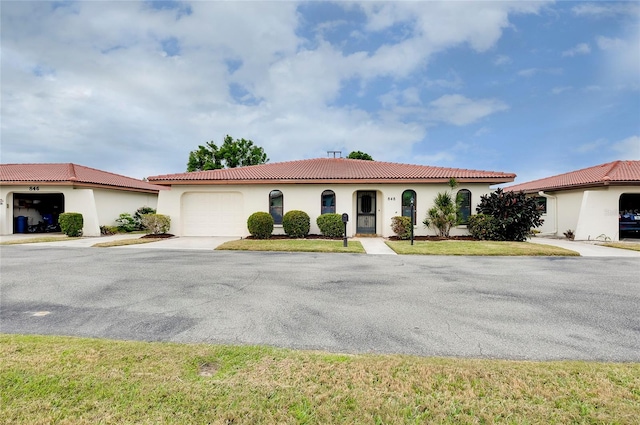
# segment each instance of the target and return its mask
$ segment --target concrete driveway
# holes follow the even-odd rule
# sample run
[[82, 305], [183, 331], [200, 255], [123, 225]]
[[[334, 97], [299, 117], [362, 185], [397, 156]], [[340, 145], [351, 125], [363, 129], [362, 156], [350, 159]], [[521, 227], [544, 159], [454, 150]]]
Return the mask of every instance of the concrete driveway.
[[159, 341], [255, 344], [339, 352], [365, 352], [517, 359], [573, 359], [619, 361], [640, 361], [640, 285], [637, 259], [617, 257], [581, 258], [434, 257], [339, 254], [267, 253], [139, 248], [135, 249], [94, 249], [23, 245], [0, 247], [0, 331], [6, 333], [51, 334]]

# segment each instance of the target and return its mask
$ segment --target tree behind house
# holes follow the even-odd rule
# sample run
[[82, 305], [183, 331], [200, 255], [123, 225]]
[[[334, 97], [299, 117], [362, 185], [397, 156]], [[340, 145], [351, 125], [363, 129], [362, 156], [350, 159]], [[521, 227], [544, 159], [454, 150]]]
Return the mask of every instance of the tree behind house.
[[224, 140], [223, 144], [219, 147], [212, 141], [206, 143], [206, 145], [199, 145], [197, 149], [190, 152], [187, 165], [187, 172], [198, 171], [202, 171], [226, 168], [234, 168], [243, 166], [263, 164], [269, 160], [263, 148], [258, 146], [254, 145], [253, 141], [244, 139], [233, 139], [231, 136], [227, 135]]

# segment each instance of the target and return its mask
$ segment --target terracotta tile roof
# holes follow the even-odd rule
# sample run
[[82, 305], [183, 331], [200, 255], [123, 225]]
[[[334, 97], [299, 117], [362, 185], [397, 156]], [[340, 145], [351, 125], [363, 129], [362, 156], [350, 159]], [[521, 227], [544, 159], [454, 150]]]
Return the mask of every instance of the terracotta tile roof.
[[640, 185], [640, 161], [615, 161], [583, 169], [516, 185], [507, 187], [503, 190], [514, 191], [536, 192], [542, 190], [557, 190], [586, 187], [601, 186], [611, 184], [625, 184]]
[[318, 158], [311, 159], [216, 170], [163, 175], [149, 177], [149, 181], [159, 184], [183, 184], [206, 183], [210, 184], [231, 183], [255, 183], [279, 181], [289, 181], [297, 183], [315, 183], [332, 181], [340, 183], [363, 182], [426, 182], [447, 181], [451, 178], [455, 178], [461, 181], [473, 181], [497, 183], [512, 182], [516, 174], [498, 172], [436, 167], [340, 158]]
[[48, 163], [44, 164], [0, 164], [0, 182], [4, 184], [39, 183], [55, 183], [95, 185], [129, 190], [157, 192], [166, 188], [139, 180], [71, 163]]

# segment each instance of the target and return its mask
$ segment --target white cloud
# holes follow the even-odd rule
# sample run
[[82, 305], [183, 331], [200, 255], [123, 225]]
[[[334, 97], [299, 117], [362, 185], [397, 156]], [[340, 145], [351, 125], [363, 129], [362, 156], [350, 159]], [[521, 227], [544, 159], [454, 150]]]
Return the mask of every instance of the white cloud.
[[445, 95], [431, 102], [427, 115], [431, 120], [443, 122], [459, 126], [470, 124], [497, 112], [507, 110], [508, 106], [502, 101], [495, 99], [485, 99], [473, 100], [457, 94], [455, 95]]
[[518, 75], [522, 77], [526, 77], [527, 78], [532, 77], [538, 74], [559, 75], [563, 73], [563, 68], [543, 68], [545, 69], [537, 68], [529, 68], [518, 71]]
[[628, 34], [626, 38], [613, 38], [602, 36], [597, 36], [596, 41], [597, 45], [605, 53], [605, 66], [607, 69], [607, 73], [614, 81], [618, 85], [626, 85], [636, 89], [640, 89], [640, 28], [636, 28], [634, 34]]
[[640, 160], [640, 136], [635, 135], [622, 140], [613, 144], [612, 147], [614, 151], [619, 153], [618, 159], [625, 160]]
[[573, 13], [578, 16], [585, 16], [597, 18], [604, 18], [619, 15], [633, 16], [634, 15], [640, 15], [640, 5], [635, 2], [600, 2], [598, 3], [587, 3], [581, 4], [572, 8]]
[[501, 66], [506, 65], [512, 63], [512, 59], [509, 56], [505, 55], [497, 55], [494, 60], [493, 63], [497, 66]]
[[580, 145], [576, 150], [579, 153], [583, 154], [592, 152], [606, 145], [608, 140], [604, 139], [598, 139], [598, 140]]
[[588, 54], [592, 51], [591, 50], [590, 46], [586, 43], [581, 43], [570, 49], [563, 51], [562, 54], [563, 57], [572, 57], [578, 55], [583, 55]]
[[574, 88], [571, 86], [564, 86], [562, 87], [555, 87], [550, 91], [555, 95], [560, 94], [566, 91], [572, 90]]

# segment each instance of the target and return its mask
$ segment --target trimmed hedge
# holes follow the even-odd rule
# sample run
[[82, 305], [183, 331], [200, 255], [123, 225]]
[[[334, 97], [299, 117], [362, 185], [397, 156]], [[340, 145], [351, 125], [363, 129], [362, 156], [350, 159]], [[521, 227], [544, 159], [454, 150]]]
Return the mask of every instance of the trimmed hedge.
[[261, 239], [268, 239], [271, 235], [273, 231], [274, 223], [273, 217], [269, 213], [265, 212], [255, 212], [248, 218], [247, 223], [248, 230], [251, 235], [256, 238]]
[[399, 239], [409, 239], [411, 236], [411, 218], [404, 216], [393, 216], [392, 219], [392, 226], [391, 224], [392, 229]]
[[344, 226], [341, 214], [333, 213], [327, 213], [321, 215], [317, 217], [316, 222], [322, 234], [327, 237], [334, 238], [338, 238], [343, 237], [344, 231]]
[[168, 232], [170, 228], [170, 217], [165, 215], [159, 214], [143, 214], [140, 220], [141, 224], [148, 234], [164, 234]]
[[62, 232], [70, 237], [76, 237], [82, 235], [83, 221], [83, 216], [81, 213], [67, 212], [59, 215], [58, 221]]
[[310, 217], [306, 212], [298, 210], [290, 210], [283, 217], [283, 228], [285, 233], [292, 238], [302, 238], [308, 236], [310, 229]]

